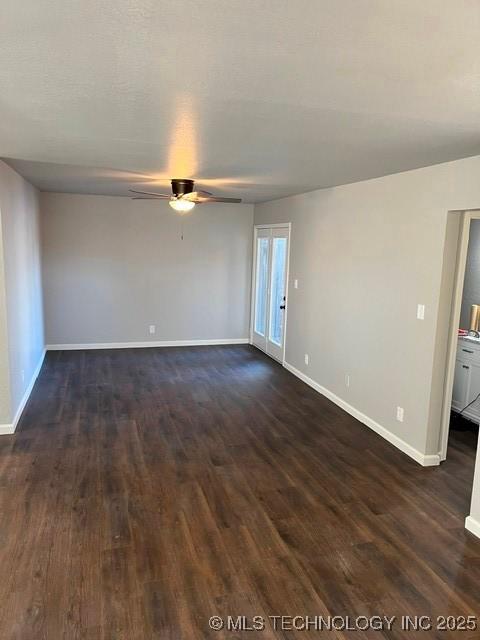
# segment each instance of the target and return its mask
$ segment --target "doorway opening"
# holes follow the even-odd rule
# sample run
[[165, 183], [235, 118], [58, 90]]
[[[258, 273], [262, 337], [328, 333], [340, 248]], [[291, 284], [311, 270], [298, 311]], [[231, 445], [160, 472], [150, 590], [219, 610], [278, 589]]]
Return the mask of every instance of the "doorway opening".
[[478, 433], [480, 421], [480, 210], [462, 212], [458, 227], [458, 243], [455, 279], [453, 292], [445, 385], [445, 390], [440, 438], [440, 460], [446, 460], [449, 451], [455, 451], [455, 455], [475, 456], [478, 444]]
[[251, 343], [265, 353], [283, 364], [285, 359], [285, 344], [288, 298], [288, 280], [290, 236], [290, 223], [273, 225], [255, 225], [254, 230], [254, 241], [252, 283]]

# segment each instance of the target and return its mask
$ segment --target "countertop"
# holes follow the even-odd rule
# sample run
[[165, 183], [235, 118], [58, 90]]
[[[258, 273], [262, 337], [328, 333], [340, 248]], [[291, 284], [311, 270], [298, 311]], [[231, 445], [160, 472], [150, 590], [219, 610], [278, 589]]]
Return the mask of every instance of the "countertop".
[[480, 346], [480, 338], [477, 338], [469, 336], [460, 336], [459, 335], [458, 340], [463, 341], [465, 341], [471, 344], [476, 344]]

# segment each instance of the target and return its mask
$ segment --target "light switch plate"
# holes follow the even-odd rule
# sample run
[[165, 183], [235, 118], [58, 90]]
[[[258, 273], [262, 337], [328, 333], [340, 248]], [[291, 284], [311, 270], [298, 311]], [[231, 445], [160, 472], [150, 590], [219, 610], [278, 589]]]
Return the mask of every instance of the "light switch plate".
[[417, 307], [417, 319], [422, 320], [424, 320], [425, 316], [425, 305], [423, 304], [418, 304]]

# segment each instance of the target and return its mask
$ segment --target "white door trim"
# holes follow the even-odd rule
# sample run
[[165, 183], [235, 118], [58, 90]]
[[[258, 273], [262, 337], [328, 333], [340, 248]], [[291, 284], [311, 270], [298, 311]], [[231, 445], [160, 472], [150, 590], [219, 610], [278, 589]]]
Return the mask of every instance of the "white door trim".
[[256, 253], [258, 230], [263, 229], [267, 229], [284, 228], [288, 229], [288, 247], [287, 258], [286, 281], [285, 295], [286, 299], [285, 303], [286, 305], [284, 321], [284, 329], [283, 344], [281, 364], [285, 365], [285, 358], [287, 335], [287, 326], [289, 303], [289, 282], [290, 262], [291, 240], [291, 222], [285, 223], [259, 224], [254, 224], [252, 262], [251, 301], [250, 326], [250, 344], [262, 349], [253, 343], [254, 320], [255, 308], [255, 293], [256, 271], [257, 266], [256, 262], [257, 258]]

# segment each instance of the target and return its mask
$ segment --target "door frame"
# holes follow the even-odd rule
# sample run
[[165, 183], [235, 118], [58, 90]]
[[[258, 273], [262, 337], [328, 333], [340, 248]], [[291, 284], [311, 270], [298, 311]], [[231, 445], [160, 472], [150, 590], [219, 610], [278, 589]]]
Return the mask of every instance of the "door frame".
[[[447, 457], [448, 442], [450, 427], [450, 419], [458, 340], [458, 331], [460, 319], [463, 294], [463, 290], [466, 268], [471, 221], [480, 219], [480, 209], [461, 210], [460, 228], [458, 236], [454, 283], [448, 336], [446, 368], [441, 418], [439, 445], [440, 461], [444, 461]], [[448, 213], [459, 213], [453, 210]]]
[[258, 230], [263, 229], [285, 228], [288, 229], [288, 246], [287, 257], [286, 278], [285, 299], [284, 330], [282, 352], [282, 358], [280, 362], [273, 358], [272, 359], [281, 363], [283, 367], [285, 363], [285, 356], [287, 336], [287, 327], [289, 303], [289, 279], [291, 240], [291, 221], [284, 223], [260, 224], [254, 224], [253, 242], [252, 263], [251, 296], [250, 330], [249, 337], [250, 344], [263, 351], [261, 348], [253, 344], [254, 315], [255, 313], [255, 288], [257, 261], [256, 249]]

